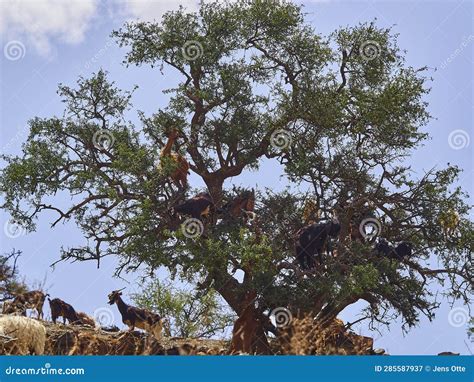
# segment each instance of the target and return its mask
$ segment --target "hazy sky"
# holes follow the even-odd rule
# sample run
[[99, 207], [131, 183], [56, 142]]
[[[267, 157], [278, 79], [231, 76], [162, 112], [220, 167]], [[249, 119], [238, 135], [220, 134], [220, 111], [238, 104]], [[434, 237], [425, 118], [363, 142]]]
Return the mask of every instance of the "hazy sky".
[[[72, 1], [48, 0], [15, 2], [0, 0], [1, 76], [1, 107], [0, 152], [10, 154], [18, 154], [27, 135], [27, 121], [34, 116], [45, 117], [62, 114], [63, 106], [56, 93], [58, 83], [73, 85], [79, 75], [87, 76], [103, 67], [121, 89], [131, 89], [134, 84], [140, 85], [133, 98], [134, 112], [138, 109], [149, 114], [166, 105], [161, 90], [175, 83], [176, 79], [171, 75], [163, 77], [157, 69], [131, 67], [127, 69], [121, 64], [125, 53], [108, 36], [127, 19], [158, 20], [163, 12], [182, 4], [189, 9], [196, 9], [195, 1], [141, 1], [97, 2], [93, 0]], [[471, 1], [365, 1], [304, 1], [307, 19], [319, 33], [328, 34], [337, 28], [377, 19], [378, 26], [391, 27], [399, 36], [399, 45], [407, 51], [407, 64], [416, 67], [428, 66], [433, 79], [431, 95], [426, 96], [433, 119], [426, 128], [432, 138], [412, 156], [411, 163], [418, 174], [435, 166], [445, 166], [448, 161], [465, 169], [459, 184], [472, 195], [473, 188], [473, 117], [472, 73], [474, 36], [472, 28], [473, 14]], [[136, 290], [138, 285], [132, 281], [139, 275], [126, 276], [131, 283], [112, 277], [115, 264], [114, 259], [105, 259], [98, 270], [95, 263], [60, 263], [53, 271], [49, 265], [59, 258], [59, 247], [81, 244], [84, 239], [72, 223], [49, 229], [53, 215], [43, 214], [39, 220], [37, 232], [13, 238], [0, 230], [1, 252], [8, 252], [13, 248], [24, 251], [18, 265], [30, 284], [47, 278], [46, 286], [53, 297], [59, 297], [71, 303], [79, 310], [102, 315], [103, 320], [122, 326], [117, 308], [106, 305], [106, 296], [112, 289], [127, 286], [127, 293]], [[430, 323], [422, 318], [419, 326], [403, 336], [399, 323], [394, 323], [388, 331], [381, 327], [382, 335], [369, 331], [363, 324], [357, 331], [376, 338], [375, 346], [387, 349], [392, 354], [434, 354], [447, 350], [468, 354], [474, 350], [474, 344], [469, 342], [466, 335], [466, 309], [458, 305], [454, 311], [444, 300], [434, 322]], [[258, 174], [258, 186], [282, 189], [286, 184], [274, 162], [264, 162]], [[256, 173], [246, 173], [234, 181], [238, 184], [256, 185]], [[342, 312], [343, 320], [353, 320], [362, 304], [356, 304]], [[7, 224], [9, 216], [2, 211], [0, 217], [2, 228]], [[192, 175], [191, 184], [199, 185], [198, 179]]]

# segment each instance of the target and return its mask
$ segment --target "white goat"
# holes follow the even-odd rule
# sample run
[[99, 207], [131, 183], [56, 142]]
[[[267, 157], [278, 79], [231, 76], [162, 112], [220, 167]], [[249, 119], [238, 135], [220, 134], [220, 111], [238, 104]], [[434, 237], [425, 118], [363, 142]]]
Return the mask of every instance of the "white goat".
[[46, 339], [46, 330], [44, 325], [40, 322], [34, 319], [22, 316], [2, 315], [0, 318], [0, 336], [11, 338], [12, 345], [7, 345], [10, 354], [21, 355], [25, 355], [33, 353], [37, 355], [43, 355], [44, 351]]

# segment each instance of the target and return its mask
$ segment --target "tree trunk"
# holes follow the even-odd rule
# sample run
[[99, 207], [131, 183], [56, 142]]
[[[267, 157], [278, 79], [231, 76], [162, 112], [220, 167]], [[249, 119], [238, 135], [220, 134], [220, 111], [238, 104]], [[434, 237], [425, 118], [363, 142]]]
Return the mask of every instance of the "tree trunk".
[[[267, 354], [271, 353], [268, 341], [264, 329], [260, 314], [256, 309], [254, 303], [255, 298], [250, 291], [246, 291], [241, 284], [224, 270], [219, 274], [214, 275], [215, 288], [217, 291], [237, 314], [238, 318], [234, 324], [232, 341], [231, 346], [231, 353]], [[214, 174], [212, 175], [203, 177], [215, 206], [220, 207], [223, 203], [223, 185], [225, 178]]]
[[213, 200], [214, 204], [218, 207], [222, 205], [223, 193], [223, 188], [224, 178], [216, 176], [217, 175], [210, 175], [212, 176], [203, 177], [204, 180], [207, 186], [209, 192]]
[[259, 322], [258, 320], [259, 325], [257, 328], [254, 341], [254, 346], [253, 351], [254, 353], [263, 355], [268, 354], [272, 354], [272, 352], [268, 341], [267, 336], [263, 328], [263, 325], [260, 318]]

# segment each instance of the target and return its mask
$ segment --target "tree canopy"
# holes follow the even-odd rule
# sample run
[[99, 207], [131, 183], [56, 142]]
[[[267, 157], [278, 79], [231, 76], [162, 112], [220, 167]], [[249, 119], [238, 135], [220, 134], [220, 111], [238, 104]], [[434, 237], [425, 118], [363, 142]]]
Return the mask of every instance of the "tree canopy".
[[[273, 324], [264, 318], [275, 308], [284, 307], [294, 315], [310, 314], [323, 320], [331, 319], [349, 305], [361, 299], [370, 303], [365, 313], [372, 321], [389, 322], [394, 315], [402, 317], [404, 325], [414, 326], [422, 313], [431, 319], [440, 300], [433, 292], [433, 285], [442, 285], [445, 295], [469, 303], [473, 272], [469, 265], [474, 241], [473, 223], [468, 218], [467, 196], [455, 183], [461, 171], [456, 165], [432, 169], [417, 178], [409, 163], [412, 152], [427, 140], [430, 117], [425, 97], [429, 91], [427, 69], [407, 66], [393, 30], [380, 28], [374, 22], [338, 29], [329, 36], [322, 35], [306, 22], [302, 8], [289, 2], [270, 0], [202, 3], [196, 14], [180, 10], [166, 13], [160, 22], [130, 22], [111, 34], [127, 52], [124, 64], [174, 69], [177, 83], [172, 89], [163, 89], [170, 98], [169, 103], [151, 115], [139, 114], [141, 123], [136, 125], [125, 119], [125, 112], [130, 111], [133, 92], [119, 90], [104, 71], [78, 80], [75, 87], [59, 85], [59, 95], [65, 104], [64, 117], [34, 118], [29, 122], [30, 132], [20, 156], [2, 157], [7, 163], [0, 175], [0, 189], [4, 198], [3, 206], [17, 222], [32, 230], [40, 213], [50, 209], [58, 214], [52, 226], [73, 219], [85, 235], [84, 246], [62, 248], [62, 260], [99, 260], [106, 255], [120, 258], [119, 272], [136, 270], [141, 264], [153, 269], [163, 267], [185, 279], [198, 282], [203, 291], [215, 289], [239, 316], [245, 308], [245, 295], [250, 291], [257, 293], [255, 308], [262, 317], [262, 330], [277, 332]], [[192, 239], [183, 234], [169, 210], [183, 194], [169, 185], [166, 171], [158, 166], [159, 152], [172, 128], [181, 131], [174, 150], [187, 157], [192, 172], [202, 178], [217, 208], [236, 195], [223, 183], [249, 169], [258, 172], [263, 159], [282, 167], [290, 183], [287, 190], [280, 193], [257, 189], [256, 218], [250, 222], [213, 219], [206, 223], [205, 235]], [[326, 220], [336, 217], [342, 226], [334, 257], [326, 257], [324, 268], [304, 273], [294, 262], [294, 234], [307, 223], [303, 217], [308, 203], [314, 204], [319, 219]], [[391, 242], [409, 241], [415, 246], [412, 258], [397, 262], [374, 255], [372, 240], [351, 240], [351, 222], [366, 217], [379, 221], [382, 237]], [[71, 205], [65, 206], [56, 202], [56, 195], [70, 195]], [[456, 217], [453, 229], [446, 229], [446, 217]], [[194, 196], [193, 190], [187, 189], [186, 196]]]
[[9, 299], [13, 298], [17, 295], [27, 291], [27, 287], [24, 281], [20, 277], [18, 272], [17, 261], [21, 254], [21, 251], [17, 251], [13, 249], [10, 253], [0, 255], [0, 301], [3, 302]]

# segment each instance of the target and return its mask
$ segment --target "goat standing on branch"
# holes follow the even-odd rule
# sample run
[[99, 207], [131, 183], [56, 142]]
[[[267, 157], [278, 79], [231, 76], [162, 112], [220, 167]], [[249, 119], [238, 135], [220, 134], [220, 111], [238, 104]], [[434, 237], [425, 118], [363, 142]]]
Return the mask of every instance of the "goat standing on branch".
[[178, 188], [185, 189], [187, 186], [187, 177], [189, 173], [189, 164], [185, 158], [180, 154], [176, 152], [172, 151], [172, 147], [176, 140], [179, 136], [179, 132], [177, 129], [173, 129], [169, 134], [167, 143], [161, 151], [160, 156], [160, 168], [168, 170], [168, 166], [173, 166], [169, 171], [169, 176], [171, 180]]
[[337, 237], [341, 229], [340, 223], [331, 221], [326, 223], [312, 224], [301, 229], [297, 233], [297, 238], [295, 247], [297, 260], [303, 270], [315, 268], [315, 256], [317, 253], [320, 265], [323, 263], [323, 252], [329, 252], [331, 245], [330, 247], [329, 239]]
[[377, 255], [384, 255], [391, 259], [395, 259], [401, 261], [406, 258], [410, 258], [412, 256], [413, 248], [413, 244], [409, 242], [403, 241], [399, 243], [396, 247], [394, 247], [388, 243], [385, 239], [380, 239], [378, 243], [375, 246], [375, 250]]
[[242, 217], [246, 220], [251, 219], [252, 221], [255, 217], [255, 211], [254, 213], [255, 205], [255, 192], [253, 188], [251, 191], [247, 190], [240, 193], [237, 197], [230, 201], [225, 204], [222, 209], [224, 213], [228, 214], [233, 218], [237, 218]]
[[214, 204], [211, 197], [209, 193], [202, 192], [198, 194], [192, 198], [188, 199], [181, 204], [173, 207], [174, 212], [185, 215], [189, 215], [193, 218], [201, 220], [209, 215], [214, 208]]
[[162, 331], [163, 325], [162, 318], [156, 314], [143, 309], [131, 306], [126, 304], [121, 297], [122, 293], [121, 290], [114, 290], [108, 296], [110, 305], [116, 304], [122, 316], [122, 322], [128, 326], [130, 331], [133, 331], [137, 327], [151, 334], [159, 341], [162, 337]]

